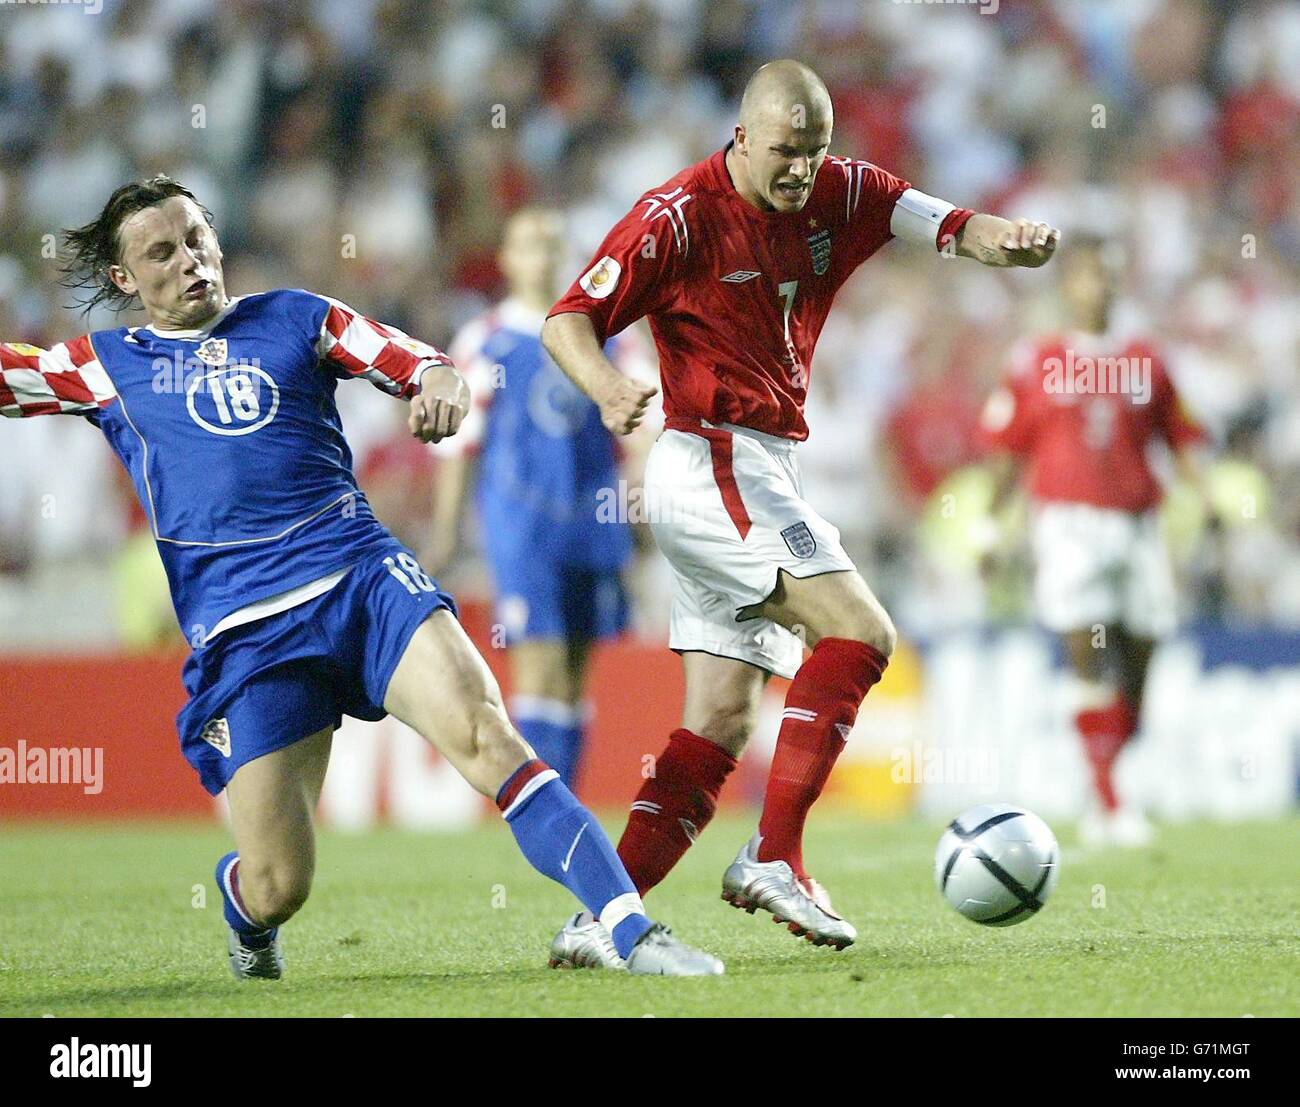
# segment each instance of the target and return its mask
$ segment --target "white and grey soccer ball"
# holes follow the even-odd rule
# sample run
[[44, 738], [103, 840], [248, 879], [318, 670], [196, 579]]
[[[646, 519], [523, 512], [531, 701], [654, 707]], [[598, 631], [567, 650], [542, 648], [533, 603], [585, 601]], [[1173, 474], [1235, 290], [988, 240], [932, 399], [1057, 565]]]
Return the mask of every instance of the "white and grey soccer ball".
[[939, 841], [935, 859], [935, 876], [940, 892], [953, 908], [970, 920], [988, 926], [1011, 926], [1028, 920], [1042, 908], [1058, 882], [1060, 853], [1054, 834], [1041, 818], [1022, 808], [1007, 804], [989, 804], [976, 807], [955, 818]]

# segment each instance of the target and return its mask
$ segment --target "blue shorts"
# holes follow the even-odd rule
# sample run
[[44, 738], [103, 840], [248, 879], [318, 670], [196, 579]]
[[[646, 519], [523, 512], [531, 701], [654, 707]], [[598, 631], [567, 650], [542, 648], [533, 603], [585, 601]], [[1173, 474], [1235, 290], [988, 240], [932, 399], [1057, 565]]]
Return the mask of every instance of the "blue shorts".
[[598, 639], [616, 636], [629, 626], [629, 604], [620, 571], [568, 567], [525, 555], [517, 558], [496, 558], [490, 563], [496, 591], [496, 619], [504, 629], [507, 645], [526, 639]]
[[241, 765], [342, 721], [343, 715], [374, 721], [387, 715], [382, 705], [392, 675], [417, 627], [438, 609], [456, 612], [455, 601], [424, 574], [407, 548], [396, 542], [369, 554], [326, 593], [290, 610], [224, 631], [210, 643], [192, 653], [181, 674], [190, 699], [176, 718], [183, 753], [211, 794], [218, 795]]

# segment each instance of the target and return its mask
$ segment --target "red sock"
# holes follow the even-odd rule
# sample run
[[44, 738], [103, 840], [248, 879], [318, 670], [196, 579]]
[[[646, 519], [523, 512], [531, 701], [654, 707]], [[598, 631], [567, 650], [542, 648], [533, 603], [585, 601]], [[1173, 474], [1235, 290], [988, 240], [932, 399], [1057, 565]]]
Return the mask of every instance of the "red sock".
[[1075, 720], [1093, 776], [1094, 786], [1105, 810], [1109, 812], [1115, 811], [1119, 806], [1112, 778], [1112, 768], [1120, 750], [1136, 731], [1138, 720], [1136, 712], [1128, 698], [1121, 695], [1104, 707], [1081, 710], [1076, 715]]
[[802, 836], [807, 813], [820, 794], [851, 729], [860, 706], [870, 688], [878, 682], [889, 659], [869, 644], [848, 639], [822, 638], [799, 669], [789, 689], [771, 769], [759, 828], [762, 838], [758, 853], [759, 861], [786, 860], [797, 875], [803, 877]]
[[644, 895], [666, 876], [713, 817], [721, 788], [737, 761], [721, 747], [683, 728], [672, 732], [668, 746], [655, 763], [655, 775], [645, 780], [637, 795], [617, 851], [640, 895]]

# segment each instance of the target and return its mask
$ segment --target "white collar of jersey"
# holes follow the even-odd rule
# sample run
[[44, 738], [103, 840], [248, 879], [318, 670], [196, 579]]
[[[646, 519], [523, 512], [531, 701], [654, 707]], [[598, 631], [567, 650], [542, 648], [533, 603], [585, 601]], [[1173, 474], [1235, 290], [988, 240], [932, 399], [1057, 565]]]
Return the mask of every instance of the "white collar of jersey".
[[195, 340], [207, 338], [210, 333], [233, 309], [244, 297], [238, 296], [230, 299], [217, 315], [212, 318], [204, 327], [196, 329], [174, 330], [164, 329], [152, 324], [144, 328], [160, 338], [178, 340]]
[[535, 335], [539, 335], [546, 316], [546, 311], [529, 307], [516, 298], [510, 297], [502, 301], [495, 310], [496, 319], [501, 326], [514, 331]]

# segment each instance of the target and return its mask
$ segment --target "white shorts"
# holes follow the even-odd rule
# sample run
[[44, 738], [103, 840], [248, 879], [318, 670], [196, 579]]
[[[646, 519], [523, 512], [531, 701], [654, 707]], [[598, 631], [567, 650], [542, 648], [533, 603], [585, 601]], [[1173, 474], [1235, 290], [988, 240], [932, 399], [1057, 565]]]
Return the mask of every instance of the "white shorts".
[[669, 647], [677, 652], [700, 651], [744, 661], [780, 676], [793, 677], [803, 660], [803, 644], [796, 635], [768, 619], [737, 620], [741, 609], [765, 600], [775, 590], [779, 569], [799, 578], [855, 569], [840, 543], [839, 532], [804, 501], [794, 442], [744, 428], [700, 423], [698, 430], [665, 429], [650, 451], [645, 472], [645, 501], [654, 536], [673, 571], [674, 590]]
[[1039, 617], [1050, 630], [1061, 633], [1103, 625], [1123, 624], [1128, 630], [1143, 637], [1160, 638], [1174, 631], [1176, 624], [1176, 599], [1172, 569], [1155, 512], [1134, 513], [1077, 503], [1045, 502], [1035, 504], [1032, 521], [1032, 541], [1035, 564], [1035, 599]]

